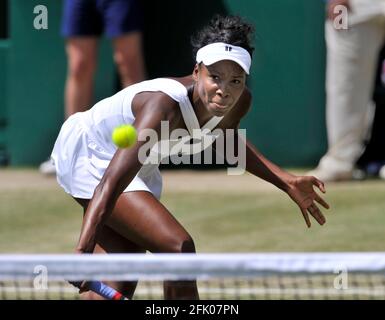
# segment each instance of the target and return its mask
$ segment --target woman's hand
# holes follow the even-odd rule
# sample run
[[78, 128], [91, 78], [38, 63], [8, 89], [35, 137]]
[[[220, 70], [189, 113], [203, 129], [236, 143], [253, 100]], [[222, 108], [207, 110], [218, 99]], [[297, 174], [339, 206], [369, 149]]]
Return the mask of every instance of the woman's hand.
[[68, 281], [69, 283], [78, 289], [79, 289], [78, 293], [81, 294], [85, 292], [89, 291], [88, 284], [88, 282], [86, 281]]
[[[78, 293], [80, 294], [89, 290], [88, 285], [89, 284], [85, 281], [68, 281], [70, 284], [79, 289], [79, 291]], [[77, 248], [75, 250], [75, 254], [82, 254], [85, 253], [81, 250]]]
[[314, 189], [314, 186], [318, 188], [322, 193], [326, 192], [323, 182], [312, 176], [297, 176], [292, 178], [289, 182], [289, 188], [287, 192], [291, 198], [299, 207], [308, 227], [312, 226], [308, 214], [310, 213], [317, 222], [322, 226], [326, 221], [324, 216], [316, 204], [316, 202], [323, 206], [324, 208], [329, 209], [329, 204], [321, 197], [317, 193]]

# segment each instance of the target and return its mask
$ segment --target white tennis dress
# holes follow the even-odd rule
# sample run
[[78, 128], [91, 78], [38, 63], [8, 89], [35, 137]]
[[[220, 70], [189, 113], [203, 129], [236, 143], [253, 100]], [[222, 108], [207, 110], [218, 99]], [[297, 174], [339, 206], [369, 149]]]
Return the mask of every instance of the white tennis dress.
[[[76, 113], [68, 118], [62, 126], [54, 147], [51, 157], [55, 165], [58, 183], [63, 187], [66, 192], [77, 198], [91, 199], [95, 189], [101, 180], [107, 167], [117, 149], [110, 138], [114, 128], [123, 124], [132, 124], [135, 119], [132, 110], [132, 100], [137, 93], [148, 91], [153, 92], [157, 91], [164, 92], [179, 104], [188, 132], [182, 139], [190, 140], [192, 133], [198, 129], [206, 134], [210, 134], [211, 130], [215, 128], [223, 117], [213, 117], [201, 128], [189, 99], [186, 87], [174, 79], [160, 78], [135, 84], [124, 89], [112, 96], [97, 103], [88, 111]], [[160, 160], [156, 163], [146, 161], [131, 183], [125, 188], [124, 192], [144, 190], [150, 192], [159, 200], [162, 189], [162, 179], [159, 169]], [[170, 146], [167, 150], [168, 155], [182, 152], [174, 147], [180, 139], [169, 140]], [[158, 159], [160, 142], [152, 148], [150, 157], [155, 155]], [[202, 150], [209, 145], [202, 144]], [[162, 157], [167, 156], [162, 153]]]

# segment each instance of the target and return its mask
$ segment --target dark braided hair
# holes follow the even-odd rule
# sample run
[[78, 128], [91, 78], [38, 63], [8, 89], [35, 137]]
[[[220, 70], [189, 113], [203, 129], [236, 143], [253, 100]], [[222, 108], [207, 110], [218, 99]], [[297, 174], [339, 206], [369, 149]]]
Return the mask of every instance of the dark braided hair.
[[243, 20], [238, 16], [225, 16], [215, 15], [208, 25], [191, 38], [191, 43], [193, 47], [193, 53], [195, 58], [197, 51], [201, 48], [211, 43], [222, 42], [241, 47], [248, 51], [251, 57], [254, 49], [251, 45], [254, 29], [253, 25]]

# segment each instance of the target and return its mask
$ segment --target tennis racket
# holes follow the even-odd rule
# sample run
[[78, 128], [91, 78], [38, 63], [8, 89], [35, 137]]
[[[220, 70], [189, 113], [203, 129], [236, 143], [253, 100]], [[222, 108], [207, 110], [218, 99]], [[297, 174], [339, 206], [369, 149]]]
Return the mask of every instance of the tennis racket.
[[[87, 281], [85, 285], [86, 288], [90, 290], [108, 300], [129, 300], [128, 298], [123, 295], [119, 292], [107, 285], [99, 281]], [[79, 289], [80, 289], [82, 282], [79, 282], [69, 281], [72, 285]]]

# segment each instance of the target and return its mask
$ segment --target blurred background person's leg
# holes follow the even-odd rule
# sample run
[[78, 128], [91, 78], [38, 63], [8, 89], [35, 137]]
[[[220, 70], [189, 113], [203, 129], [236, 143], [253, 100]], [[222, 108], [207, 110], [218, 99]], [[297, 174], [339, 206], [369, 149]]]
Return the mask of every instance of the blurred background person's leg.
[[317, 168], [309, 173], [325, 181], [334, 181], [351, 179], [355, 163], [364, 150], [364, 140], [371, 126], [374, 111], [371, 99], [375, 80], [377, 58], [384, 41], [385, 31], [385, 24], [383, 18], [372, 18], [368, 21], [350, 27], [346, 30], [338, 30], [334, 28], [332, 21], [328, 20], [326, 24], [327, 59], [326, 90], [327, 95], [326, 104], [326, 114], [328, 141], [328, 151], [322, 158]]
[[141, 3], [137, 0], [98, 0], [98, 6], [104, 21], [104, 31], [106, 36], [111, 39], [114, 52], [113, 57], [116, 64], [121, 86], [126, 87], [135, 83], [145, 80], [145, 66], [142, 47], [143, 13]]
[[68, 117], [77, 112], [87, 111], [92, 105], [94, 77], [97, 61], [97, 47], [98, 41], [96, 37], [79, 37], [77, 38], [71, 38], [67, 39], [66, 48], [68, 67], [66, 84], [65, 89], [65, 115]]
[[[114, 52], [113, 56], [119, 74], [121, 86], [125, 87], [145, 79], [145, 67], [142, 49], [142, 36], [143, 18], [140, 3], [136, 0], [65, 0], [63, 10], [62, 33], [66, 40], [67, 66], [67, 76], [65, 88], [65, 114], [66, 118], [77, 112], [85, 111], [92, 107], [93, 99], [94, 76], [97, 66], [98, 40], [102, 33], [112, 40]], [[55, 174], [55, 169], [50, 159], [40, 164], [40, 171], [45, 174]]]
[[145, 70], [144, 61], [142, 50], [142, 32], [134, 32], [123, 36], [118, 37], [113, 40], [114, 50], [114, 60], [117, 66], [119, 74], [122, 87], [126, 87], [132, 84], [142, 81], [146, 78], [145, 74]]

